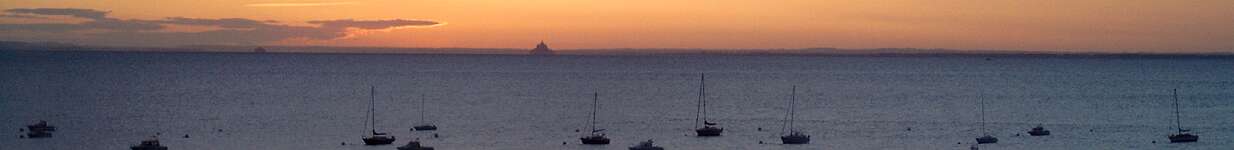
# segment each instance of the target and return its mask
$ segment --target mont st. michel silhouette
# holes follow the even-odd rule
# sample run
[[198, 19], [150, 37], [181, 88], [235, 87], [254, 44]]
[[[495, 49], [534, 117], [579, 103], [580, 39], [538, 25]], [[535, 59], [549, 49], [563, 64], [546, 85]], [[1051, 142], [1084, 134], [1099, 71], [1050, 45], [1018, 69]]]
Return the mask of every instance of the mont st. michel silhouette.
[[536, 45], [537, 46], [528, 53], [531, 55], [555, 55], [555, 52], [549, 48], [548, 47], [542, 40], [540, 43]]

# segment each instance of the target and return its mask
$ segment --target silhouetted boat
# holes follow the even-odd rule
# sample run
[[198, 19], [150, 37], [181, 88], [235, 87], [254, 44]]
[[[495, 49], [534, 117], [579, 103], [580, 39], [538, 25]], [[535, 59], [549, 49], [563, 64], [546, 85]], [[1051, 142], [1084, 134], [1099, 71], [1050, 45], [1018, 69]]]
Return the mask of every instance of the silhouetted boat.
[[598, 107], [598, 93], [593, 93], [593, 109], [591, 113], [591, 118], [590, 135], [580, 138], [580, 141], [584, 144], [594, 145], [605, 144], [609, 144], [611, 139], [606, 138], [604, 134], [597, 134], [605, 129], [596, 129], [595, 125], [596, 115]]
[[52, 135], [50, 131], [38, 130], [30, 130], [26, 133], [25, 137], [30, 138], [48, 138], [52, 137]]
[[981, 113], [981, 129], [983, 134], [985, 134], [986, 135], [976, 138], [976, 140], [978, 144], [997, 143], [998, 139], [997, 138], [990, 135], [989, 134], [986, 130], [985, 124], [986, 122], [985, 118], [984, 103], [984, 99], [983, 98], [979, 99], [979, 105]]
[[413, 140], [411, 141], [410, 141], [405, 145], [398, 147], [397, 146], [397, 150], [434, 150], [434, 148], [421, 145], [421, 143], [417, 140]]
[[1173, 89], [1174, 104], [1176, 117], [1177, 133], [1169, 135], [1168, 138], [1172, 143], [1179, 143], [1194, 142], [1198, 141], [1198, 135], [1191, 134], [1189, 130], [1183, 129], [1181, 126], [1181, 116], [1179, 108], [1177, 89]]
[[[720, 136], [723, 131], [723, 128], [715, 127], [718, 123], [714, 123], [707, 120], [706, 107], [705, 79], [705, 75], [700, 74], [700, 86], [699, 97], [696, 114], [695, 129], [696, 127], [695, 133], [696, 131], [697, 136], [707, 137], [708, 136]], [[698, 126], [701, 124], [703, 127], [699, 128]]]
[[664, 148], [657, 146], [655, 146], [653, 141], [652, 140], [649, 140], [641, 142], [640, 143], [632, 147], [629, 147], [629, 150], [664, 150]]
[[370, 92], [370, 110], [368, 115], [369, 121], [370, 133], [362, 137], [363, 142], [367, 145], [384, 145], [393, 143], [397, 139], [393, 136], [390, 136], [385, 133], [380, 133], [375, 131], [376, 127], [375, 118], [375, 87], [371, 87]]
[[795, 92], [796, 86], [792, 86], [792, 92], [791, 97], [786, 115], [786, 118], [784, 127], [788, 134], [780, 137], [783, 144], [806, 144], [810, 142], [810, 136], [794, 130], [793, 125], [795, 118], [795, 100], [796, 102]]
[[162, 146], [159, 141], [156, 137], [152, 137], [151, 139], [141, 141], [139, 145], [135, 145], [130, 147], [131, 150], [167, 150], [168, 148], [169, 147]]
[[31, 131], [55, 131], [57, 127], [49, 125], [48, 124], [46, 121], [40, 120], [39, 122], [31, 125], [27, 125], [27, 129]]
[[996, 143], [998, 142], [998, 139], [994, 137], [989, 135], [987, 135], [980, 137], [976, 138], [976, 140], [978, 143], [979, 144]]
[[419, 106], [420, 122], [424, 124], [418, 125], [413, 127], [413, 130], [420, 131], [437, 130], [438, 127], [432, 124], [425, 121], [425, 96], [421, 94], [421, 102]]
[[1028, 131], [1028, 134], [1032, 136], [1041, 136], [1050, 135], [1050, 131], [1044, 129], [1044, 127], [1040, 125], [1037, 126]]

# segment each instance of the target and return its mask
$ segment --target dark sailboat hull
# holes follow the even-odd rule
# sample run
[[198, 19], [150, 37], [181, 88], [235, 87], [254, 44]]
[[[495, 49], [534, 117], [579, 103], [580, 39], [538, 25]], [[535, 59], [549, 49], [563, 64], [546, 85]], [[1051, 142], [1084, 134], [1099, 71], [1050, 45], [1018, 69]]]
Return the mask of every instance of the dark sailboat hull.
[[810, 138], [807, 136], [782, 136], [781, 139], [783, 144], [807, 144], [810, 142]]
[[129, 148], [132, 150], [167, 150], [168, 148], [164, 146], [134, 146]]
[[591, 136], [593, 137], [588, 137], [580, 138], [580, 140], [583, 144], [594, 145], [598, 145], [609, 144], [610, 142], [611, 141], [607, 138], [598, 136]]
[[32, 131], [26, 134], [27, 139], [28, 138], [48, 138], [52, 137], [52, 134], [50, 132], [42, 131]]
[[416, 141], [411, 141], [406, 145], [398, 147], [395, 148], [398, 150], [433, 150], [436, 148], [423, 146], [418, 142]]
[[56, 131], [56, 127], [52, 126], [42, 125], [28, 125], [27, 128], [28, 130], [33, 131]]
[[434, 150], [434, 148], [432, 147], [398, 147], [397, 150]]
[[367, 145], [385, 145], [393, 143], [396, 139], [392, 137], [388, 138], [364, 138], [362, 139], [366, 146]]
[[1030, 130], [1032, 131], [1028, 131], [1028, 134], [1032, 136], [1043, 136], [1050, 135], [1050, 131], [1044, 130]]
[[707, 127], [703, 127], [705, 128], [696, 129], [697, 136], [709, 137], [710, 136], [721, 136], [722, 132], [723, 132], [723, 128]]
[[1031, 130], [1028, 130], [1028, 135], [1041, 136], [1046, 135], [1050, 135], [1050, 130], [1040, 129], [1035, 129]]
[[985, 136], [987, 137], [982, 137], [976, 138], [977, 143], [980, 144], [997, 143], [998, 141], [998, 139], [990, 136]]
[[437, 130], [437, 127], [432, 125], [422, 125], [420, 126], [416, 126], [412, 128], [417, 131], [422, 131]]
[[664, 148], [660, 147], [656, 147], [652, 146], [654, 147], [630, 147], [629, 150], [664, 150]]
[[1178, 143], [1197, 142], [1198, 140], [1198, 136], [1190, 134], [1177, 134], [1175, 135], [1171, 135], [1168, 137], [1171, 143]]

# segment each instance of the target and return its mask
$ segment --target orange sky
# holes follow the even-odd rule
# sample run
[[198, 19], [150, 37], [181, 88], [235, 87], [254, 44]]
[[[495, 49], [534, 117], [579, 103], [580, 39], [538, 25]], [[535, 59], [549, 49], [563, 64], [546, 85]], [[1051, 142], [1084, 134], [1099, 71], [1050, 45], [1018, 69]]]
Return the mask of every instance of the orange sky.
[[[209, 18], [246, 18], [256, 20], [276, 20], [283, 24], [312, 26], [305, 21], [343, 19], [403, 19], [428, 20], [444, 23], [434, 26], [371, 31], [352, 30], [352, 36], [329, 40], [288, 39], [263, 44], [353, 46], [527, 48], [542, 40], [559, 49], [596, 48], [797, 48], [818, 47], [863, 48], [901, 47], [924, 48], [1036, 50], [1123, 52], [1145, 52], [1182, 51], [1195, 52], [1234, 52], [1234, 1], [1228, 0], [716, 0], [696, 1], [674, 0], [338, 0], [311, 1], [297, 0], [213, 0], [209, 1], [169, 0], [56, 0], [52, 1], [0, 0], [0, 9], [27, 8], [78, 8], [108, 11], [110, 17], [126, 19], [158, 19], [168, 17]], [[0, 18], [0, 23], [22, 22], [11, 18]]]

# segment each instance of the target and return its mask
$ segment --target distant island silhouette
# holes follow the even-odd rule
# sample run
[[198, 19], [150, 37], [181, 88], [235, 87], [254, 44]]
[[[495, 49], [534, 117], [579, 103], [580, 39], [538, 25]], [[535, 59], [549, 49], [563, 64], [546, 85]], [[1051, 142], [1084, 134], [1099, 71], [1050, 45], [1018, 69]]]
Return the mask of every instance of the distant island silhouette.
[[[1234, 52], [1084, 52], [1050, 51], [994, 50], [923, 49], [919, 48], [883, 48], [861, 49], [821, 48], [781, 49], [731, 49], [637, 48], [591, 49], [551, 50], [543, 41], [530, 51], [526, 49], [506, 48], [409, 48], [387, 47], [343, 47], [321, 46], [279, 46], [257, 45], [191, 45], [171, 47], [136, 47], [79, 45], [75, 44], [54, 42], [36, 42], [0, 41], [0, 51], [91, 51], [114, 52], [155, 52], [233, 53], [274, 54], [284, 53], [361, 54], [485, 54], [508, 55], [1121, 55], [1166, 55], [1173, 56], [1177, 55], [1200, 56], [1234, 56]], [[269, 49], [280, 50], [276, 52], [265, 51]]]
[[531, 55], [555, 55], [556, 53], [552, 50], [542, 41], [541, 41], [537, 46], [528, 53]]

